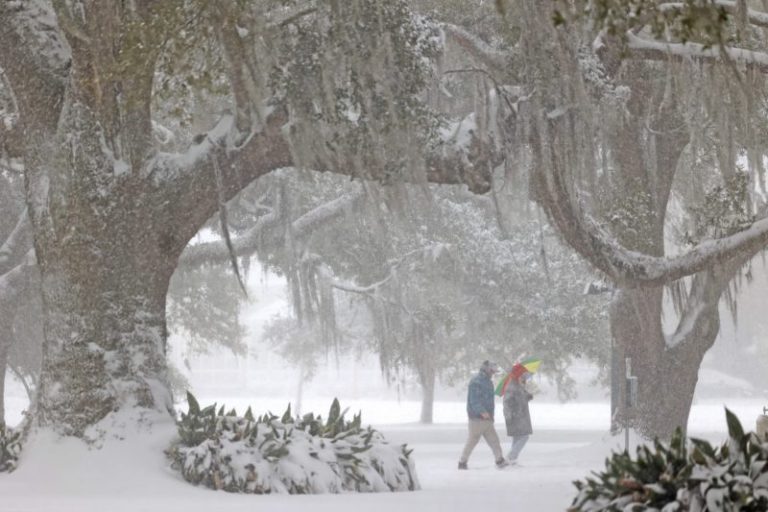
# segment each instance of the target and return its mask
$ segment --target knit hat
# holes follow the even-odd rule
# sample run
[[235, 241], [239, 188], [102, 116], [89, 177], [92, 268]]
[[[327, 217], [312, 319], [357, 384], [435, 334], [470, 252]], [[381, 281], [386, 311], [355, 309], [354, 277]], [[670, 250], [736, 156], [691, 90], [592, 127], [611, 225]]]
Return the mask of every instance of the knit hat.
[[480, 370], [485, 372], [487, 373], [494, 374], [498, 372], [499, 368], [497, 364], [492, 362], [488, 360], [485, 360], [481, 365]]

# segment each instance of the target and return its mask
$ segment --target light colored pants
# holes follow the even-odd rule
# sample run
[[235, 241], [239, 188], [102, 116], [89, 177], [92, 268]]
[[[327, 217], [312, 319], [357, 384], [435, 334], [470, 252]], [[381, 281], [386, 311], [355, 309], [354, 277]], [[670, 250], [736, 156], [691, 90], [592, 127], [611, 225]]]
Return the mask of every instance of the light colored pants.
[[492, 420], [474, 419], [469, 419], [469, 434], [459, 462], [466, 463], [470, 455], [482, 436], [486, 441], [492, 450], [496, 461], [503, 459], [501, 444]]
[[520, 435], [518, 436], [513, 436], [511, 445], [509, 453], [507, 455], [507, 459], [511, 462], [515, 461], [518, 457], [523, 448], [527, 442], [530, 436], [528, 435]]

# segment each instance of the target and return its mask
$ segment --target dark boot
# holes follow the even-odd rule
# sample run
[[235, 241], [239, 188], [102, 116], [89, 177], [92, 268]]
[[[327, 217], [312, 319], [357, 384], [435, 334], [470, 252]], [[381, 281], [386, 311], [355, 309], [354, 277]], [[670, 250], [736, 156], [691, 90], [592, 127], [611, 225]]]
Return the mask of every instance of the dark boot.
[[467, 464], [466, 462], [459, 462], [458, 465], [458, 469], [461, 470], [466, 470], [468, 469]]
[[496, 460], [496, 467], [499, 469], [505, 468], [505, 467], [509, 466], [509, 462], [508, 462], [503, 458], [499, 458], [501, 459]]

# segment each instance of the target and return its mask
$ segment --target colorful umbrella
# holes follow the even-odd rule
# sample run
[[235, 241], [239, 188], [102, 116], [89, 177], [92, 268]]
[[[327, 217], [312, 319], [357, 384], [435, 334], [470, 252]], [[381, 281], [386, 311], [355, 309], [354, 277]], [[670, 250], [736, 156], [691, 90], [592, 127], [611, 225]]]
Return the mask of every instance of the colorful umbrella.
[[512, 370], [503, 378], [499, 381], [495, 389], [495, 394], [498, 396], [503, 396], [505, 391], [509, 384], [514, 378], [518, 378], [522, 373], [526, 372], [535, 373], [538, 369], [541, 363], [541, 360], [535, 357], [528, 357], [523, 359], [518, 363], [514, 363]]
[[531, 373], [535, 373], [538, 369], [541, 363], [541, 359], [534, 357], [527, 357], [520, 361], [521, 366], [523, 366], [527, 371]]
[[512, 371], [499, 381], [495, 389], [495, 394], [498, 396], [503, 396], [506, 389], [512, 379]]

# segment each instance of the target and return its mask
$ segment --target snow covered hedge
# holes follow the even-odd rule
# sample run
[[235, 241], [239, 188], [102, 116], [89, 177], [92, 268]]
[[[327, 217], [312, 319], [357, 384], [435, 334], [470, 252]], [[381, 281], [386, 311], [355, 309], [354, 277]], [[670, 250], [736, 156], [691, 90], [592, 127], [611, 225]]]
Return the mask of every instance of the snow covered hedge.
[[336, 493], [348, 491], [366, 492], [415, 490], [419, 488], [411, 453], [406, 447], [388, 444], [380, 433], [370, 427], [362, 428], [360, 414], [347, 422], [337, 400], [333, 402], [326, 421], [312, 413], [293, 419], [289, 408], [281, 418], [269, 413], [255, 419], [249, 407], [244, 416], [238, 416], [234, 410], [226, 413], [223, 405], [217, 412], [216, 404], [201, 409], [195, 397], [187, 393], [189, 410], [178, 422], [179, 438], [167, 452], [173, 468], [178, 470], [188, 482], [218, 490], [247, 493]]
[[11, 429], [0, 422], [0, 472], [8, 472], [13, 471], [16, 467], [21, 447], [21, 436], [22, 430]]
[[726, 409], [729, 438], [721, 447], [713, 448], [707, 441], [691, 438], [688, 444], [679, 429], [668, 446], [657, 441], [652, 446], [638, 446], [636, 458], [632, 458], [627, 452], [615, 453], [606, 462], [606, 470], [582, 481], [574, 482], [579, 492], [569, 511], [574, 512], [618, 511], [627, 512], [736, 512], [768, 511], [768, 443], [762, 442], [753, 432], [745, 433], [736, 416]]

